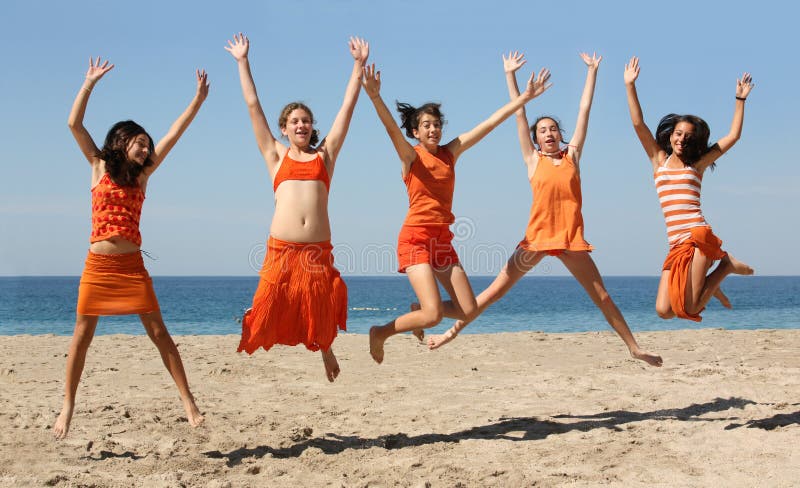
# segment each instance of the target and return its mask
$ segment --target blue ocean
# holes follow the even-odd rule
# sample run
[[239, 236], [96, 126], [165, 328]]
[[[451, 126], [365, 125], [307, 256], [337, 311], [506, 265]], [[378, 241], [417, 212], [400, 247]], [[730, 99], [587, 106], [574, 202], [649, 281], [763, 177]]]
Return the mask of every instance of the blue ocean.
[[[604, 277], [607, 288], [634, 331], [668, 330], [703, 327], [733, 329], [800, 328], [800, 277], [732, 276], [725, 281], [723, 288], [735, 307], [728, 311], [712, 300], [700, 324], [682, 320], [660, 320], [654, 312], [654, 301], [658, 283], [658, 277]], [[488, 333], [521, 331], [574, 332], [610, 330], [602, 315], [573, 277], [532, 276], [524, 278], [503, 298], [466, 329], [463, 333]], [[152, 278], [164, 318], [171, 334], [239, 334], [240, 326], [237, 320], [249, 305], [257, 284], [257, 277], [156, 277]], [[0, 277], [0, 335], [27, 334], [72, 335], [79, 277]], [[366, 333], [371, 325], [385, 323], [406, 311], [415, 297], [406, 277], [398, 275], [381, 277], [352, 276], [345, 277], [349, 290], [348, 333]], [[137, 316], [101, 317], [97, 334], [144, 334]], [[477, 294], [487, 287], [494, 277], [475, 276], [470, 279]], [[432, 332], [445, 330], [453, 322], [447, 319]]]

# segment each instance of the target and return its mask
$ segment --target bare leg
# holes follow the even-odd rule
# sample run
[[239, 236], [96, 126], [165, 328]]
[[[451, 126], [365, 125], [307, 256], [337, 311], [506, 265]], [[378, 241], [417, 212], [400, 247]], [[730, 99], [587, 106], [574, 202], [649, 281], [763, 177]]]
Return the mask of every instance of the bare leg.
[[433, 269], [437, 280], [449, 295], [451, 299], [443, 302], [443, 316], [463, 320], [472, 321], [477, 315], [478, 308], [476, 298], [466, 273], [460, 264], [450, 266], [439, 269]]
[[628, 347], [632, 357], [644, 361], [652, 366], [662, 366], [662, 360], [660, 356], [650, 353], [640, 348], [621, 313], [605, 289], [602, 279], [596, 266], [588, 252], [584, 251], [577, 252], [565, 251], [559, 258], [585, 289], [592, 300], [602, 312], [610, 326], [614, 329]]
[[673, 311], [669, 294], [669, 284], [670, 270], [664, 270], [662, 273], [658, 289], [655, 308], [659, 317], [663, 319], [673, 319], [676, 315]]
[[82, 315], [78, 314], [76, 318], [76, 323], [67, 358], [66, 369], [65, 394], [61, 411], [53, 427], [53, 434], [56, 439], [64, 439], [68, 434], [74, 409], [77, 388], [83, 371], [87, 352], [93, 338], [99, 318], [98, 316]]
[[[501, 298], [531, 269], [547, 254], [540, 252], [531, 252], [521, 249], [517, 249], [489, 287], [480, 293], [477, 298], [477, 312], [472, 320]], [[472, 321], [458, 320], [454, 326], [455, 331], [429, 337], [428, 345], [431, 350], [436, 349], [446, 344], [455, 338], [458, 332], [468, 325]]]
[[322, 350], [321, 353], [324, 365], [326, 376], [329, 382], [333, 382], [338, 376], [340, 372], [339, 364], [333, 352], [332, 347], [326, 351]]
[[723, 280], [730, 274], [752, 275], [754, 271], [751, 267], [737, 260], [730, 255], [726, 255], [712, 272], [705, 276], [712, 263], [699, 249], [695, 248], [690, 270], [690, 279], [687, 285], [685, 300], [687, 313], [696, 314], [700, 312], [717, 292]]
[[[417, 338], [420, 343], [424, 341], [425, 334], [424, 329], [420, 328], [411, 331], [413, 335]], [[415, 302], [410, 305], [410, 311], [415, 311], [421, 309], [419, 303]]]
[[717, 288], [716, 292], [713, 293], [713, 297], [717, 299], [721, 303], [724, 308], [732, 309], [732, 305], [729, 299], [723, 292], [721, 288]]
[[422, 328], [426, 328], [434, 326], [440, 322], [443, 316], [443, 307], [436, 280], [432, 267], [428, 263], [414, 265], [407, 268], [406, 272], [420, 304], [420, 308], [409, 312], [384, 325], [371, 327], [369, 332], [370, 348], [370, 353], [374, 360], [379, 364], [383, 361], [384, 355], [383, 345], [388, 338], [396, 334]]
[[198, 426], [203, 422], [204, 418], [197, 407], [193, 396], [190, 391], [185, 372], [179, 352], [167, 330], [159, 310], [146, 314], [139, 314], [140, 319], [149, 337], [158, 349], [163, 362], [178, 388], [187, 417], [189, 423], [193, 426]]

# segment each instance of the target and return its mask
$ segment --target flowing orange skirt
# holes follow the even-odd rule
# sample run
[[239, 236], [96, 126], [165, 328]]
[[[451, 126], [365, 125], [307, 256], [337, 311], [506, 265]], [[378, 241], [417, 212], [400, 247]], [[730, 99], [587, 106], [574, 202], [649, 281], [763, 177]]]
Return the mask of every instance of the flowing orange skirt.
[[77, 306], [77, 313], [84, 315], [119, 315], [149, 313], [159, 310], [159, 305], [153, 288], [152, 281], [146, 269], [140, 252], [121, 254], [96, 254], [89, 251], [80, 281]]
[[689, 279], [690, 270], [695, 248], [699, 249], [701, 253], [711, 260], [720, 260], [728, 254], [721, 249], [722, 241], [715, 235], [708, 226], [691, 228], [691, 237], [671, 248], [665, 260], [662, 270], [670, 270], [669, 283], [669, 292], [672, 309], [678, 317], [698, 322], [702, 320], [701, 314], [687, 314], [685, 307], [686, 286]]
[[338, 271], [333, 265], [332, 247], [329, 241], [314, 243], [292, 243], [270, 237], [267, 244], [267, 252], [260, 274], [261, 278], [253, 299], [252, 307], [246, 311], [242, 320], [242, 335], [238, 350], [251, 354], [261, 346], [268, 351], [274, 344], [295, 345], [302, 343], [310, 350], [329, 350], [339, 329], [346, 330], [347, 308], [347, 288]]

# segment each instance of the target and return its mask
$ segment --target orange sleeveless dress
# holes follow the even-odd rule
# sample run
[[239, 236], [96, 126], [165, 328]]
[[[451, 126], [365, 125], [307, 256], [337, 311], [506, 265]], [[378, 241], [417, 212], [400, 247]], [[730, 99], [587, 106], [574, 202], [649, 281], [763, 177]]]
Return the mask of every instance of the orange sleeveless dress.
[[[89, 250], [80, 281], [76, 313], [83, 315], [119, 315], [149, 313], [160, 309], [153, 287], [152, 281], [146, 269], [140, 252], [121, 254], [96, 254]], [[137, 245], [141, 245], [141, 236], [139, 226], [142, 205], [145, 198], [144, 192], [137, 186], [118, 186], [106, 173], [92, 190], [92, 231], [90, 239], [91, 243], [102, 241], [114, 237], [121, 237]]]
[[[242, 333], [238, 351], [251, 354], [261, 347], [268, 351], [274, 344], [292, 345], [304, 344], [309, 351], [329, 350], [339, 330], [346, 330], [347, 308], [347, 287], [333, 263], [332, 246], [330, 241], [305, 243], [284, 241], [270, 236], [266, 246], [266, 254], [260, 273], [260, 280], [250, 308], [245, 313], [242, 319]], [[281, 182], [288, 180], [321, 180], [329, 190], [330, 179], [323, 161], [320, 156], [309, 162], [301, 162], [290, 159], [287, 152], [275, 177], [273, 186], [276, 191]]]
[[449, 228], [455, 219], [451, 209], [455, 183], [454, 157], [445, 146], [439, 146], [436, 156], [420, 145], [414, 147], [418, 158], [413, 162], [405, 179], [409, 201], [409, 209], [398, 237], [398, 271], [404, 273], [409, 266], [426, 263], [437, 269], [460, 263], [452, 244], [453, 235]]
[[574, 251], [590, 251], [594, 248], [584, 239], [583, 230], [581, 181], [578, 170], [566, 151], [562, 151], [561, 165], [556, 166], [552, 158], [544, 155], [540, 155], [536, 170], [530, 181], [533, 198], [529, 220], [524, 239], [517, 246], [532, 252], [543, 251], [556, 256], [565, 250]]

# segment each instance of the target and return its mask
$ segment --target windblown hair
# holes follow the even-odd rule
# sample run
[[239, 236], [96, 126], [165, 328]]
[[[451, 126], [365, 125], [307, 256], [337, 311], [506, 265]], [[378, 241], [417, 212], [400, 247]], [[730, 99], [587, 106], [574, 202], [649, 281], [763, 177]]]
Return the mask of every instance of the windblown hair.
[[413, 131], [419, 127], [419, 119], [424, 114], [428, 114], [436, 117], [444, 126], [445, 122], [443, 114], [440, 110], [441, 104], [429, 102], [417, 108], [407, 103], [396, 102], [397, 109], [400, 114], [401, 120], [401, 128], [405, 129], [406, 135], [410, 138], [414, 137]]
[[[308, 106], [301, 102], [291, 102], [284, 107], [281, 112], [279, 117], [278, 122], [280, 128], [285, 128], [288, 118], [292, 111], [299, 109], [308, 113], [312, 121], [312, 125], [316, 123], [312, 112]], [[312, 129], [310, 140], [310, 146], [316, 146], [319, 141], [319, 133], [316, 129]]]
[[535, 121], [530, 127], [530, 131], [534, 144], [538, 146], [536, 143], [536, 137], [537, 127], [539, 123], [543, 120], [551, 120], [555, 122], [556, 126], [562, 137], [562, 144], [568, 144], [568, 142], [565, 138], [565, 134], [564, 130], [560, 127], [560, 121], [556, 118], [552, 116], [547, 115], [543, 115], [538, 117]]
[[[131, 120], [116, 122], [107, 133], [102, 149], [98, 154], [99, 158], [105, 161], [105, 168], [111, 180], [119, 186], [137, 186], [139, 177], [146, 167], [152, 166], [154, 162], [151, 158], [154, 152], [154, 145], [152, 137], [138, 124]], [[149, 139], [149, 154], [143, 165], [130, 161], [127, 156], [127, 150], [130, 140], [143, 133]]]
[[[655, 133], [655, 138], [659, 147], [669, 155], [673, 152], [672, 147], [670, 142], [670, 138], [678, 123], [685, 122], [692, 124], [695, 130], [694, 136], [689, 139], [683, 157], [685, 164], [689, 166], [693, 166], [707, 153], [715, 146], [708, 146], [710, 131], [708, 124], [702, 119], [693, 115], [688, 115], [668, 114], [661, 119]], [[716, 165], [712, 164], [711, 169]]]

